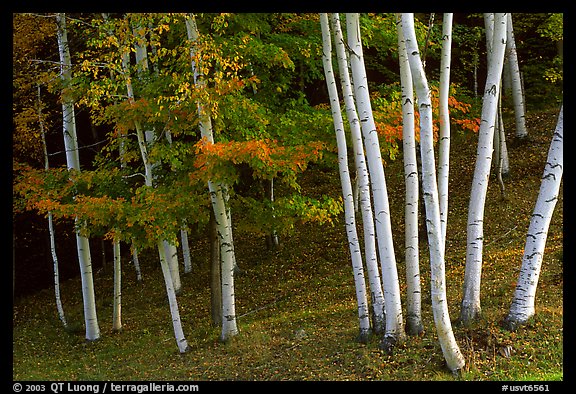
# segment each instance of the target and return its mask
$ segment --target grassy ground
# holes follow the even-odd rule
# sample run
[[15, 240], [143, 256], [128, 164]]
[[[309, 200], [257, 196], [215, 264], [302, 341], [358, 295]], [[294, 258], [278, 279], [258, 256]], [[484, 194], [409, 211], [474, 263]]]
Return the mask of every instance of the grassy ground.
[[[16, 301], [13, 310], [13, 379], [18, 380], [418, 380], [563, 380], [563, 197], [559, 199], [551, 225], [537, 295], [536, 316], [525, 328], [510, 333], [499, 326], [508, 309], [520, 266], [528, 223], [536, 199], [557, 112], [551, 111], [531, 115], [528, 120], [531, 142], [515, 148], [509, 140], [511, 175], [506, 181], [508, 200], [503, 202], [495, 179], [491, 180], [486, 207], [482, 298], [483, 318], [470, 328], [454, 325], [455, 336], [466, 358], [466, 365], [460, 377], [455, 377], [446, 369], [435, 331], [429, 298], [429, 264], [425, 240], [421, 244], [421, 266], [423, 282], [423, 320], [425, 333], [398, 346], [390, 356], [378, 349], [379, 338], [373, 337], [366, 345], [355, 342], [358, 329], [352, 273], [342, 222], [337, 222], [334, 226], [302, 225], [294, 235], [282, 237], [283, 249], [268, 252], [263, 241], [239, 232], [235, 234], [238, 261], [244, 272], [236, 278], [236, 302], [240, 335], [226, 345], [218, 342], [219, 330], [211, 325], [209, 307], [208, 244], [206, 238], [198, 236], [192, 244], [194, 272], [182, 277], [184, 291], [178, 300], [190, 351], [182, 356], [177, 352], [160, 268], [153, 253], [143, 257], [144, 284], [136, 283], [133, 268], [127, 264], [123, 267], [123, 332], [111, 333], [112, 272], [103, 270], [95, 273], [99, 315], [102, 338], [94, 343], [85, 343], [79, 278], [61, 283], [64, 307], [72, 328], [64, 331], [57, 317], [52, 289]], [[455, 135], [452, 141], [450, 210], [447, 237], [446, 270], [450, 313], [453, 320], [458, 317], [465, 261], [467, 205], [474, 164], [476, 138]], [[403, 234], [403, 198], [402, 163], [398, 161], [386, 166], [399, 273], [404, 291]], [[338, 172], [317, 170], [309, 173], [302, 182], [305, 191], [339, 195]]]

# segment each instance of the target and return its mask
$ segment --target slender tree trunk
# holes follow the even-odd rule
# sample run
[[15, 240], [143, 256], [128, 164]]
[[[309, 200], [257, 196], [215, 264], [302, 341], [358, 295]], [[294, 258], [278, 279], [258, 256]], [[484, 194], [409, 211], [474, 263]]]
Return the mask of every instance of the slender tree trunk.
[[191, 256], [190, 251], [188, 236], [186, 225], [186, 221], [184, 220], [180, 230], [181, 241], [182, 243], [182, 248], [184, 264], [184, 273], [186, 274], [192, 272]]
[[177, 301], [177, 298], [173, 283], [169, 265], [165, 253], [165, 249], [162, 241], [158, 241], [157, 248], [159, 253], [159, 257], [164, 279], [168, 297], [175, 336], [178, 348], [181, 354], [187, 352], [189, 348], [183, 332], [179, 313], [179, 309]]
[[439, 201], [441, 225], [442, 247], [445, 248], [448, 207], [449, 162], [450, 152], [450, 119], [448, 103], [450, 87], [450, 71], [453, 13], [443, 13], [442, 36], [442, 48], [440, 78], [440, 87], [439, 94], [440, 134], [438, 168], [438, 179]]
[[[96, 340], [100, 338], [100, 332], [97, 315], [96, 308], [90, 251], [89, 240], [81, 235], [79, 229], [82, 227], [76, 217], [75, 221], [77, 248], [81, 276], [85, 323], [86, 335], [86, 339], [90, 341]], [[80, 165], [76, 133], [76, 129], [74, 107], [74, 102], [63, 89], [62, 96], [63, 122], [63, 130], [67, 164], [68, 168], [80, 171]], [[61, 77], [65, 85], [71, 81], [71, 58], [69, 50], [66, 27], [66, 19], [65, 14], [61, 13], [56, 15], [58, 43], [61, 66]]]
[[549, 226], [558, 198], [563, 172], [563, 106], [559, 114], [557, 124], [549, 150], [538, 196], [531, 219], [526, 240], [521, 268], [514, 295], [509, 312], [505, 320], [507, 327], [512, 330], [526, 323], [535, 313], [535, 300], [537, 287], [542, 265]]
[[483, 240], [483, 226], [484, 210], [493, 152], [493, 141], [501, 76], [503, 67], [504, 52], [506, 43], [506, 13], [495, 13], [494, 18], [494, 29], [491, 56], [484, 93], [475, 169], [472, 185], [468, 212], [467, 233], [467, 249], [463, 297], [461, 305], [460, 320], [465, 324], [469, 324], [481, 314], [480, 293], [480, 288], [482, 264]]
[[[158, 251], [170, 307], [174, 331], [179, 350], [182, 354], [187, 351], [188, 347], [182, 328], [181, 323], [174, 284], [170, 270], [170, 266], [164, 245], [165, 241], [159, 240], [157, 244]], [[139, 120], [134, 120], [134, 126], [136, 130], [138, 144], [145, 171], [144, 178], [146, 187], [153, 187], [153, 178], [152, 163], [149, 158], [147, 146], [148, 144], [143, 129]], [[126, 48], [122, 48], [122, 65], [127, 91], [128, 99], [134, 102], [134, 93], [129, 74], [129, 53]]]
[[507, 58], [510, 65], [510, 69], [512, 90], [512, 97], [514, 105], [516, 129], [515, 137], [519, 139], [525, 139], [528, 135], [525, 120], [525, 106], [520, 72], [517, 52], [515, 43], [512, 20], [512, 13], [507, 13], [507, 33], [506, 40]]
[[138, 282], [142, 282], [143, 280], [138, 256], [138, 252], [137, 247], [136, 247], [134, 242], [132, 242], [131, 249], [132, 256], [132, 260], [134, 265], [137, 279]]
[[[208, 183], [214, 215], [217, 226], [217, 233], [220, 241], [221, 273], [222, 303], [222, 329], [220, 339], [224, 342], [238, 334], [238, 330], [235, 309], [234, 282], [234, 275], [235, 257], [232, 238], [232, 229], [228, 218], [225, 199], [225, 195], [226, 185], [209, 181]], [[192, 69], [194, 77], [194, 82], [198, 87], [202, 87], [206, 84], [200, 77], [194, 60], [195, 56], [195, 51], [194, 44], [198, 39], [198, 31], [195, 20], [194, 15], [189, 15], [186, 19], [186, 25], [188, 38], [191, 42], [190, 52]], [[209, 144], [213, 144], [214, 140], [210, 115], [205, 110], [202, 103], [198, 101], [199, 126], [202, 138]]]
[[166, 258], [170, 268], [170, 273], [171, 273], [175, 291], [178, 296], [182, 292], [182, 287], [180, 278], [178, 256], [177, 249], [174, 245], [167, 241], [162, 241], [165, 249]]
[[[62, 303], [60, 291], [59, 268], [58, 258], [56, 253], [55, 234], [53, 224], [53, 215], [49, 210], [48, 215], [48, 221], [50, 244], [50, 248], [53, 261], [54, 285], [56, 306], [59, 318], [66, 329], [67, 327], [67, 323]], [[43, 118], [41, 108], [42, 108], [41, 99], [41, 94], [40, 85], [37, 85], [38, 117], [42, 142], [45, 170], [49, 171], [49, 158], [47, 148]]]
[[403, 128], [403, 151], [405, 186], [405, 256], [407, 293], [406, 298], [406, 332], [410, 335], [419, 335], [423, 330], [423, 325], [421, 319], [421, 289], [419, 265], [419, 248], [418, 217], [419, 199], [418, 170], [416, 153], [413, 84], [401, 22], [400, 14], [397, 14], [397, 28], [399, 52], [399, 62], [402, 96]]
[[121, 266], [120, 243], [120, 239], [115, 236], [113, 240], [113, 248], [114, 270], [113, 268], [114, 276], [114, 284], [113, 307], [113, 318], [112, 331], [119, 331], [122, 329], [121, 312], [121, 279], [122, 273]]
[[217, 226], [213, 210], [210, 210], [209, 234], [210, 248], [210, 277], [211, 299], [211, 313], [212, 321], [215, 326], [220, 326], [222, 323], [222, 297], [221, 274], [220, 241], [218, 237]]
[[328, 17], [327, 13], [321, 13], [320, 17], [323, 45], [323, 62], [325, 77], [329, 95], [332, 115], [336, 136], [338, 155], [338, 161], [345, 215], [345, 224], [352, 264], [356, 293], [360, 330], [358, 340], [364, 343], [368, 340], [370, 333], [370, 326], [369, 313], [362, 259], [356, 226], [352, 185], [349, 174], [348, 165], [348, 159], [344, 126], [332, 64], [332, 48]]
[[405, 334], [403, 324], [400, 290], [392, 237], [392, 232], [387, 189], [378, 136], [372, 112], [365, 67], [363, 57], [362, 44], [360, 35], [359, 14], [346, 14], [348, 44], [356, 99], [362, 131], [366, 145], [366, 153], [372, 185], [376, 226], [377, 239], [382, 268], [383, 287], [386, 313], [386, 331], [381, 346], [387, 351], [391, 351], [396, 343], [404, 340]]
[[441, 226], [438, 191], [435, 167], [432, 126], [432, 109], [431, 96], [423, 66], [419, 55], [414, 26], [414, 14], [402, 14], [402, 28], [415, 89], [418, 96], [420, 120], [420, 138], [422, 165], [422, 184], [425, 206], [429, 248], [430, 252], [432, 309], [438, 337], [448, 368], [455, 373], [464, 366], [465, 361], [453, 334], [449, 314], [446, 294], [445, 273], [445, 250], [442, 244]]
[[360, 122], [356, 109], [353, 90], [350, 78], [348, 61], [345, 47], [345, 43], [338, 14], [332, 14], [332, 22], [334, 33], [334, 40], [337, 53], [338, 65], [340, 72], [340, 78], [347, 117], [351, 132], [351, 138], [353, 146], [354, 158], [357, 176], [358, 198], [361, 211], [364, 239], [364, 249], [371, 296], [373, 320], [371, 325], [375, 334], [384, 334], [386, 322], [384, 296], [378, 262], [375, 231], [369, 183], [369, 175], [364, 152]]

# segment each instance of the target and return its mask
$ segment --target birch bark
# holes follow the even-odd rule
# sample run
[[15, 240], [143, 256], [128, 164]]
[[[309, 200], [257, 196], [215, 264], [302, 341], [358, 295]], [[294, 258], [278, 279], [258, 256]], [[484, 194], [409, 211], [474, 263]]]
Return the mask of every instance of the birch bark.
[[331, 23], [332, 21], [334, 39], [338, 62], [339, 73], [346, 113], [350, 128], [357, 176], [358, 197], [355, 201], [359, 201], [361, 210], [364, 240], [364, 249], [371, 296], [373, 319], [372, 325], [374, 333], [380, 334], [385, 332], [385, 309], [381, 278], [378, 263], [376, 244], [376, 238], [369, 183], [369, 176], [362, 138], [362, 133], [356, 107], [352, 85], [350, 79], [348, 58], [346, 54], [344, 37], [342, 32], [339, 14], [332, 14]]
[[[89, 241], [88, 238], [81, 236], [80, 231], [81, 225], [76, 217], [75, 222], [77, 250], [81, 276], [86, 336], [87, 340], [92, 341], [100, 338], [100, 331], [97, 317], [92, 269]], [[63, 125], [64, 143], [65, 147], [67, 164], [68, 168], [80, 171], [80, 165], [77, 141], [75, 116], [73, 99], [63, 90], [62, 95]], [[56, 14], [58, 44], [61, 67], [61, 77], [65, 85], [71, 81], [71, 59], [68, 42], [66, 26], [66, 16], [62, 13]]]
[[525, 109], [521, 78], [517, 53], [514, 36], [512, 20], [512, 13], [507, 13], [507, 29], [506, 42], [507, 58], [510, 68], [512, 91], [512, 97], [514, 106], [516, 130], [515, 134], [516, 138], [522, 139], [528, 136], [525, 120]]
[[421, 318], [421, 289], [419, 265], [419, 240], [418, 229], [419, 187], [418, 167], [416, 154], [414, 106], [412, 75], [410, 69], [400, 15], [397, 15], [397, 29], [399, 53], [399, 62], [402, 96], [403, 132], [403, 152], [405, 187], [405, 254], [407, 295], [406, 296], [406, 332], [410, 335], [419, 335], [423, 330]]
[[422, 169], [422, 184], [426, 213], [426, 220], [430, 255], [431, 277], [431, 294], [433, 314], [439, 341], [448, 367], [451, 371], [456, 372], [464, 366], [465, 360], [456, 342], [452, 329], [448, 308], [446, 295], [444, 249], [442, 241], [439, 202], [434, 153], [432, 127], [432, 110], [431, 95], [423, 65], [419, 55], [414, 26], [414, 14], [402, 14], [402, 31], [404, 35], [407, 53], [415, 89], [418, 97], [420, 120], [420, 138]]
[[327, 13], [320, 13], [323, 48], [323, 64], [336, 137], [338, 154], [338, 162], [342, 193], [344, 203], [345, 225], [351, 257], [356, 294], [360, 330], [358, 338], [360, 342], [367, 342], [370, 332], [370, 325], [369, 314], [362, 260], [359, 241], [356, 228], [352, 185], [349, 174], [346, 140], [338, 93], [332, 65], [332, 51], [331, 38], [328, 17]]
[[[170, 268], [164, 245], [164, 241], [158, 241], [157, 246], [168, 298], [169, 302], [175, 336], [179, 350], [182, 354], [188, 350], [188, 345], [184, 336], [179, 315], [179, 310], [176, 297], [176, 291], [170, 270]], [[136, 130], [138, 144], [145, 171], [144, 178], [146, 187], [153, 187], [153, 178], [152, 163], [148, 155], [147, 142], [142, 126], [139, 120], [134, 120], [134, 126]], [[127, 92], [128, 100], [134, 101], [134, 93], [130, 77], [129, 64], [129, 47], [121, 48], [122, 66]]]
[[360, 123], [365, 143], [369, 172], [372, 186], [378, 247], [381, 264], [386, 316], [386, 329], [381, 347], [387, 351], [391, 351], [395, 344], [404, 340], [405, 336], [402, 313], [399, 283], [392, 239], [392, 234], [388, 196], [377, 131], [373, 117], [363, 57], [362, 44], [360, 35], [359, 14], [350, 13], [346, 15], [348, 48], [350, 52], [350, 58], [355, 97], [358, 108]]
[[479, 316], [481, 312], [480, 295], [483, 243], [483, 221], [486, 196], [493, 152], [494, 133], [501, 76], [503, 67], [504, 53], [506, 42], [506, 13], [495, 13], [494, 18], [494, 30], [492, 44], [491, 59], [489, 63], [488, 73], [484, 92], [475, 168], [471, 190], [471, 195], [469, 205], [467, 227], [467, 249], [463, 296], [461, 306], [460, 319], [464, 324], [468, 324]]
[[120, 241], [118, 237], [114, 237], [113, 241], [114, 277], [114, 284], [113, 307], [113, 318], [112, 331], [119, 331], [122, 329], [121, 312], [121, 277], [122, 273], [121, 266]]
[[445, 248], [448, 207], [449, 162], [450, 152], [450, 119], [448, 103], [450, 84], [450, 65], [451, 59], [452, 29], [453, 13], [444, 13], [442, 27], [442, 47], [440, 77], [439, 102], [439, 119], [440, 123], [438, 172], [439, 205], [440, 211], [442, 244], [442, 248]]
[[[220, 241], [221, 275], [222, 315], [222, 329], [220, 339], [225, 342], [234, 336], [238, 334], [237, 322], [235, 308], [234, 281], [234, 265], [235, 261], [234, 250], [232, 240], [232, 229], [228, 220], [224, 192], [226, 186], [209, 180], [208, 184], [214, 216], [216, 223], [218, 237]], [[197, 26], [193, 15], [188, 15], [186, 19], [186, 25], [188, 38], [191, 44], [190, 47], [191, 65], [194, 78], [194, 83], [197, 87], [201, 88], [205, 86], [205, 82], [201, 79], [194, 59], [196, 51], [194, 46], [197, 41], [199, 36]], [[205, 110], [202, 103], [199, 100], [197, 103], [198, 113], [200, 121], [199, 126], [202, 138], [209, 144], [213, 144], [214, 140], [210, 115]]]
[[557, 124], [549, 150], [538, 196], [531, 219], [526, 240], [521, 268], [514, 295], [508, 314], [505, 321], [509, 329], [513, 330], [527, 322], [535, 313], [535, 301], [537, 286], [541, 270], [549, 225], [558, 199], [560, 186], [563, 173], [563, 106], [559, 114]]
[[[60, 290], [59, 269], [59, 264], [56, 251], [55, 234], [53, 223], [53, 216], [51, 210], [48, 213], [48, 221], [50, 244], [50, 249], [53, 261], [53, 271], [54, 283], [55, 299], [58, 315], [64, 327], [67, 328], [67, 322], [62, 303]], [[37, 110], [42, 142], [45, 170], [49, 171], [49, 158], [47, 148], [44, 124], [42, 113], [41, 96], [41, 92], [40, 85], [38, 85], [37, 90], [38, 108]]]

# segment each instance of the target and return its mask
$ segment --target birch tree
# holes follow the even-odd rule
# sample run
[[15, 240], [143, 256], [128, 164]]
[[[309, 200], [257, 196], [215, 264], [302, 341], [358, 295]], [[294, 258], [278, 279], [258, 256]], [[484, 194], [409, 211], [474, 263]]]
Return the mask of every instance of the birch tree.
[[121, 277], [122, 273], [121, 266], [120, 241], [119, 237], [115, 236], [113, 239], [113, 263], [114, 281], [113, 302], [113, 306], [112, 331], [119, 331], [122, 329], [121, 310]]
[[[217, 232], [220, 243], [221, 273], [222, 319], [221, 341], [226, 341], [239, 333], [236, 320], [234, 286], [234, 265], [235, 259], [232, 241], [232, 229], [228, 219], [224, 191], [227, 185], [210, 180], [208, 184]], [[199, 68], [196, 63], [197, 55], [195, 46], [199, 37], [197, 26], [193, 15], [187, 15], [186, 20], [187, 37], [190, 42], [190, 52], [192, 72], [195, 86], [200, 90], [206, 85], [199, 72]], [[197, 105], [199, 120], [199, 126], [202, 138], [209, 144], [214, 144], [214, 140], [210, 115], [199, 99]]]
[[399, 54], [398, 53], [402, 94], [402, 113], [403, 153], [405, 188], [405, 254], [407, 295], [406, 300], [406, 332], [410, 335], [419, 335], [423, 330], [421, 318], [421, 290], [419, 260], [418, 211], [419, 207], [419, 185], [418, 168], [416, 152], [413, 84], [402, 27], [401, 15], [397, 13], [396, 18]]
[[378, 266], [378, 260], [376, 244], [376, 238], [370, 191], [370, 182], [362, 138], [362, 133], [355, 102], [349, 71], [349, 64], [346, 52], [344, 37], [342, 32], [339, 14], [335, 13], [331, 15], [331, 23], [333, 30], [334, 41], [337, 55], [340, 80], [347, 118], [350, 126], [356, 172], [357, 176], [358, 194], [357, 201], [359, 200], [362, 218], [365, 259], [370, 289], [373, 318], [372, 327], [375, 334], [385, 333], [385, 317], [384, 298], [380, 273]]
[[[82, 224], [75, 220], [77, 249], [81, 276], [86, 337], [87, 340], [92, 341], [100, 338], [100, 332], [96, 308], [89, 239], [81, 235], [81, 230]], [[64, 88], [62, 94], [63, 131], [67, 165], [70, 170], [80, 171], [80, 165], [76, 129], [74, 106], [74, 100]], [[71, 59], [68, 42], [66, 26], [66, 16], [62, 13], [56, 14], [58, 44], [61, 67], [61, 78], [64, 86], [68, 85], [71, 80]]]
[[[168, 298], [169, 300], [170, 309], [175, 337], [180, 353], [185, 353], [189, 348], [183, 332], [176, 296], [176, 290], [170, 268], [169, 258], [166, 253], [165, 241], [157, 241], [158, 252]], [[136, 118], [133, 122], [136, 133], [140, 154], [145, 168], [144, 183], [145, 187], [153, 187], [153, 181], [152, 162], [149, 156], [147, 143], [144, 131], [140, 121]], [[125, 81], [128, 100], [134, 103], [135, 97], [131, 81], [129, 68], [130, 62], [129, 55], [130, 45], [123, 45], [120, 49], [122, 61], [123, 76]]]
[[563, 174], [563, 106], [562, 106], [549, 150], [538, 196], [528, 230], [520, 272], [511, 305], [505, 322], [509, 329], [513, 330], [527, 322], [535, 313], [535, 301], [537, 286], [541, 270], [549, 225], [559, 196], [559, 191]]
[[518, 58], [514, 36], [512, 20], [512, 14], [507, 12], [506, 50], [507, 52], [507, 59], [510, 66], [512, 97], [514, 106], [516, 130], [515, 135], [517, 139], [525, 139], [528, 135], [525, 120], [525, 108], [521, 77], [519, 66]]
[[[55, 233], [53, 223], [53, 216], [51, 210], [48, 213], [48, 222], [51, 254], [53, 261], [53, 274], [54, 282], [55, 300], [59, 318], [65, 328], [67, 327], [67, 322], [62, 303], [60, 290], [59, 267], [58, 257], [56, 251]], [[47, 172], [50, 167], [45, 134], [44, 121], [42, 113], [41, 91], [40, 84], [37, 87], [37, 110], [38, 120], [42, 142], [44, 161], [44, 167]]]
[[439, 202], [441, 225], [442, 247], [445, 248], [448, 207], [449, 162], [450, 152], [450, 117], [448, 105], [448, 101], [450, 88], [450, 70], [452, 35], [452, 27], [453, 13], [444, 13], [442, 25], [442, 43], [440, 73], [439, 100], [439, 122], [440, 126], [439, 145], [438, 175]]
[[332, 49], [329, 23], [327, 13], [321, 13], [320, 17], [323, 45], [323, 63], [326, 82], [329, 95], [330, 103], [337, 143], [338, 155], [338, 162], [342, 193], [344, 203], [345, 225], [351, 257], [355, 285], [360, 329], [359, 338], [360, 342], [367, 342], [370, 331], [370, 326], [368, 306], [360, 245], [357, 233], [354, 206], [352, 185], [349, 174], [346, 140], [338, 93], [332, 65]]
[[414, 15], [403, 13], [402, 18], [402, 26], [409, 63], [415, 89], [418, 99], [418, 108], [420, 116], [420, 138], [422, 169], [422, 184], [425, 207], [431, 272], [431, 294], [433, 314], [438, 337], [447, 366], [452, 372], [456, 372], [464, 366], [465, 361], [453, 334], [449, 314], [446, 294], [445, 275], [445, 252], [442, 242], [439, 202], [434, 153], [432, 126], [432, 110], [431, 95], [424, 69], [419, 53], [414, 26]]
[[467, 230], [467, 246], [463, 296], [461, 305], [460, 320], [467, 325], [481, 314], [480, 290], [483, 244], [483, 221], [486, 196], [490, 172], [493, 150], [494, 133], [501, 76], [502, 72], [506, 42], [506, 13], [494, 13], [494, 29], [491, 55], [483, 98], [480, 128], [478, 134], [478, 142], [475, 169], [472, 184], [468, 211]]
[[381, 346], [387, 351], [391, 351], [395, 344], [403, 341], [405, 336], [403, 323], [399, 282], [394, 251], [387, 189], [378, 136], [372, 112], [363, 55], [359, 21], [359, 14], [349, 12], [346, 16], [347, 30], [347, 38], [354, 90], [362, 132], [364, 138], [369, 171], [372, 187], [378, 247], [381, 264], [386, 316], [386, 329]]

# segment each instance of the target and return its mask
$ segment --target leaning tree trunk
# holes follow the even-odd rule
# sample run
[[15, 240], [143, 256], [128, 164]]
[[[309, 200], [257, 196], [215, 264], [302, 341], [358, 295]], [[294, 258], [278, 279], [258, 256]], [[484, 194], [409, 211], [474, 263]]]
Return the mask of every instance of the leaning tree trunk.
[[506, 42], [506, 13], [495, 13], [494, 18], [494, 27], [491, 56], [483, 99], [482, 110], [474, 175], [472, 183], [468, 213], [467, 232], [467, 247], [463, 297], [461, 305], [460, 320], [465, 324], [471, 323], [481, 314], [480, 291], [483, 245], [483, 226], [484, 210], [493, 152], [494, 133], [500, 85]]
[[538, 197], [531, 219], [526, 240], [521, 268], [514, 295], [509, 312], [505, 321], [509, 329], [513, 330], [527, 322], [535, 313], [535, 299], [538, 281], [540, 275], [549, 225], [558, 199], [560, 186], [563, 173], [563, 106], [560, 111], [557, 124], [549, 150]]
[[[177, 301], [176, 292], [172, 278], [169, 263], [167, 258], [163, 241], [158, 241], [157, 246], [161, 265], [172, 318], [174, 332], [179, 350], [182, 354], [188, 350], [188, 346], [183, 334]], [[144, 178], [146, 187], [153, 187], [153, 180], [152, 163], [149, 157], [146, 138], [140, 121], [136, 119], [133, 121], [136, 132], [138, 145], [145, 171]], [[134, 94], [129, 71], [129, 49], [126, 47], [121, 48], [122, 66], [127, 92], [128, 100], [134, 101]]]
[[395, 344], [404, 340], [405, 334], [403, 324], [400, 289], [393, 243], [389, 204], [385, 177], [378, 135], [373, 117], [363, 56], [362, 45], [360, 34], [359, 14], [355, 13], [346, 14], [348, 48], [350, 52], [350, 58], [355, 95], [362, 131], [364, 137], [369, 170], [372, 186], [378, 246], [381, 260], [383, 286], [386, 316], [386, 329], [381, 346], [387, 351], [391, 351]]
[[345, 48], [345, 43], [340, 22], [339, 14], [334, 13], [331, 20], [334, 32], [334, 40], [337, 54], [340, 79], [348, 122], [350, 127], [357, 176], [358, 196], [356, 200], [360, 200], [364, 240], [365, 259], [370, 288], [372, 307], [372, 328], [374, 333], [381, 334], [385, 332], [385, 317], [384, 296], [378, 263], [374, 222], [370, 192], [369, 177], [362, 138], [362, 133], [358, 116], [349, 72], [348, 61]]
[[338, 162], [342, 193], [344, 203], [345, 225], [351, 257], [356, 294], [360, 330], [358, 340], [364, 343], [368, 341], [370, 330], [370, 323], [365, 281], [359, 241], [357, 233], [353, 197], [353, 191], [348, 168], [348, 158], [344, 126], [332, 64], [332, 51], [331, 38], [328, 17], [327, 13], [320, 13], [323, 47], [323, 64], [336, 137], [338, 154]]
[[[82, 288], [85, 324], [85, 335], [87, 340], [92, 341], [100, 338], [100, 332], [97, 315], [94, 288], [90, 250], [89, 240], [80, 234], [81, 225], [76, 217], [75, 221], [77, 249], [80, 269]], [[74, 107], [74, 102], [64, 88], [62, 95], [63, 123], [64, 142], [66, 154], [67, 165], [69, 169], [80, 171], [80, 165], [77, 141]], [[61, 13], [56, 15], [58, 43], [61, 66], [61, 77], [65, 85], [71, 82], [71, 58], [69, 50], [66, 27], [66, 19], [65, 14]]]
[[431, 294], [433, 314], [439, 340], [448, 368], [455, 373], [465, 365], [465, 361], [453, 334], [449, 315], [445, 281], [445, 250], [442, 246], [442, 238], [439, 203], [434, 154], [432, 120], [432, 109], [431, 96], [423, 65], [420, 59], [414, 26], [414, 14], [402, 14], [402, 28], [415, 89], [418, 96], [420, 120], [420, 138], [422, 169], [422, 184], [426, 213], [426, 219], [430, 256]]
[[399, 62], [402, 97], [403, 131], [403, 152], [405, 187], [405, 254], [406, 276], [406, 332], [410, 335], [418, 335], [424, 330], [421, 318], [421, 288], [419, 264], [419, 236], [418, 231], [419, 183], [417, 158], [416, 154], [414, 104], [413, 85], [401, 22], [401, 17], [397, 14], [397, 28], [399, 55]]
[[165, 252], [163, 241], [158, 241], [157, 246], [160, 261], [168, 297], [170, 308], [176, 342], [180, 353], [184, 353], [190, 350], [182, 329], [182, 325], [179, 313], [176, 294], [168, 261]]

